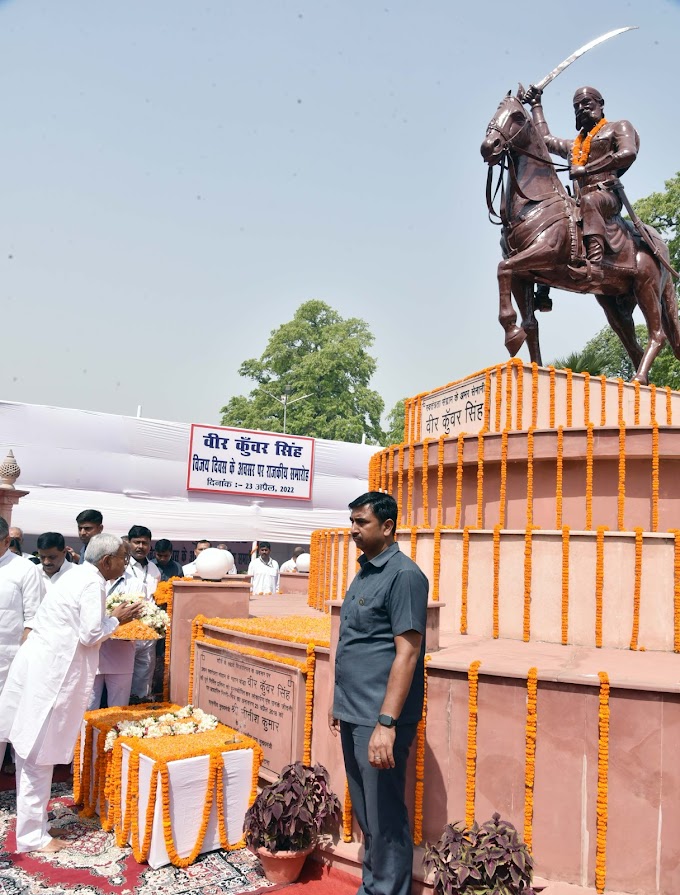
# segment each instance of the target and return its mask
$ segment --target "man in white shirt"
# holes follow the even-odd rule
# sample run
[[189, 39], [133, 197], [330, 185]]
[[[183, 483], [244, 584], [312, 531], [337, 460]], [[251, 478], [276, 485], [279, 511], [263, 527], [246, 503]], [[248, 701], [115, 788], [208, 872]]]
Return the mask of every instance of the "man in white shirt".
[[68, 841], [51, 837], [47, 828], [47, 810], [54, 764], [67, 764], [72, 760], [75, 742], [91, 691], [100, 643], [112, 634], [118, 625], [135, 617], [129, 606], [121, 606], [111, 619], [105, 613], [105, 581], [121, 577], [128, 556], [120, 539], [112, 535], [102, 534], [92, 539], [86, 551], [86, 562], [52, 587], [32, 620], [32, 629], [16, 655], [0, 698], [0, 742], [12, 742], [16, 755], [17, 808], [16, 840], [18, 852], [40, 851], [51, 852], [68, 846]]
[[[148, 559], [152, 537], [151, 531], [145, 526], [135, 525], [128, 531], [128, 543], [130, 554], [130, 559], [124, 575], [126, 592], [138, 594], [153, 602], [153, 595], [161, 578], [161, 572], [153, 561]], [[150, 700], [156, 653], [156, 640], [135, 642], [135, 656], [131, 692], [132, 700], [139, 702], [145, 702]]]
[[75, 567], [71, 562], [66, 559], [67, 552], [64, 538], [61, 533], [53, 532], [45, 532], [38, 537], [37, 548], [40, 561], [40, 574], [47, 591], [67, 573]]
[[1, 693], [12, 661], [32, 625], [34, 617], [45, 593], [45, 589], [38, 567], [29, 561], [9, 551], [9, 528], [5, 519], [0, 516], [0, 693]]
[[[110, 708], [116, 706], [127, 706], [130, 702], [136, 651], [136, 641], [110, 638], [102, 643], [99, 653], [98, 663], [91, 696], [88, 706], [88, 712], [102, 707], [104, 688], [106, 686], [106, 705]], [[106, 597], [118, 593], [140, 593], [139, 586], [127, 581], [123, 573], [115, 582], [107, 582]], [[135, 602], [132, 607], [142, 612], [142, 602]]]
[[196, 543], [194, 560], [188, 564], [183, 566], [183, 577], [195, 577], [196, 573], [196, 564], [195, 560], [202, 551], [211, 547], [212, 545], [210, 541], [205, 539], [201, 539]]
[[293, 573], [297, 572], [297, 568], [296, 561], [299, 556], [304, 553], [307, 552], [305, 547], [300, 546], [296, 546], [293, 551], [292, 558], [283, 563], [280, 568], [280, 573]]
[[258, 547], [258, 556], [251, 561], [248, 568], [248, 575], [252, 576], [251, 585], [251, 591], [253, 595], [276, 594], [279, 589], [279, 567], [277, 562], [271, 558], [271, 546], [269, 542], [261, 541]]

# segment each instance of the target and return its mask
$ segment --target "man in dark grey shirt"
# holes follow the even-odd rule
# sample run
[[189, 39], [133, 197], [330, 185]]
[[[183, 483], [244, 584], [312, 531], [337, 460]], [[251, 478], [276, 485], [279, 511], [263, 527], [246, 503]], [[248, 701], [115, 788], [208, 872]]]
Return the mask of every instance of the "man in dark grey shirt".
[[339, 639], [336, 653], [334, 699], [328, 722], [334, 735], [340, 729], [347, 779], [353, 807], [366, 841], [361, 884], [357, 895], [410, 895], [413, 847], [405, 799], [405, 774], [409, 751], [422, 713], [424, 680], [424, 658], [428, 581], [417, 565], [400, 551], [394, 539], [397, 519], [397, 504], [391, 495], [368, 491], [349, 504], [352, 536], [363, 555], [359, 559], [361, 568], [347, 592], [342, 606]]

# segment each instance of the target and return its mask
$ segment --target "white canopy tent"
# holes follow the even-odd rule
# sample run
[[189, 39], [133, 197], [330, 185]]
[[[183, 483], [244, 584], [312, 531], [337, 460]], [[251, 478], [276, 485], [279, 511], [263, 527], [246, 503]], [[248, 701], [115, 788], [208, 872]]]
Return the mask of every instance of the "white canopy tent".
[[368, 462], [377, 447], [316, 439], [312, 501], [277, 499], [265, 495], [249, 496], [237, 494], [186, 492], [190, 426], [186, 424], [78, 410], [0, 401], [0, 462], [11, 447], [22, 472], [14, 487], [31, 492], [15, 507], [12, 521], [30, 535], [49, 530], [75, 533], [75, 517], [82, 509], [97, 508], [104, 514], [106, 530], [124, 534], [132, 524], [141, 524], [171, 540], [188, 541], [197, 537], [243, 541], [265, 539], [281, 543], [307, 542], [313, 529], [346, 526], [348, 516], [347, 503], [367, 489]]

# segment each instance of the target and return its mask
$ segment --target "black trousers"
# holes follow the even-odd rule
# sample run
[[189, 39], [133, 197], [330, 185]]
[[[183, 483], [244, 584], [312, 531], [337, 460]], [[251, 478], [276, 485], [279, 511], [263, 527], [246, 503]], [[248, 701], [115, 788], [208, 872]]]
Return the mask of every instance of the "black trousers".
[[354, 812], [364, 836], [365, 848], [362, 872], [362, 883], [357, 895], [410, 895], [412, 874], [413, 842], [405, 800], [405, 782], [407, 759], [417, 728], [417, 724], [397, 726], [394, 750], [395, 768], [376, 769], [368, 762], [368, 744], [374, 728], [341, 721], [340, 728], [346, 774]]

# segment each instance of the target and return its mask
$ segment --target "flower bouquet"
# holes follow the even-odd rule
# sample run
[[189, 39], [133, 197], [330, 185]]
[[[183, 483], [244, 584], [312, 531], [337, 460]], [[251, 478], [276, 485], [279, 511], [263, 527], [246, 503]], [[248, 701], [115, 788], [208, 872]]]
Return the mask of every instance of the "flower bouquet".
[[142, 594], [114, 593], [107, 598], [106, 607], [109, 614], [121, 604], [141, 602], [143, 606], [143, 612], [141, 618], [118, 626], [112, 637], [113, 639], [132, 640], [153, 640], [160, 639], [170, 622], [170, 617], [164, 610], [160, 609], [154, 601], [148, 599]]
[[214, 729], [218, 726], [218, 718], [190, 704], [177, 711], [119, 722], [107, 732], [104, 748], [106, 752], [111, 751], [115, 742], [118, 737], [154, 738], [202, 733]]

